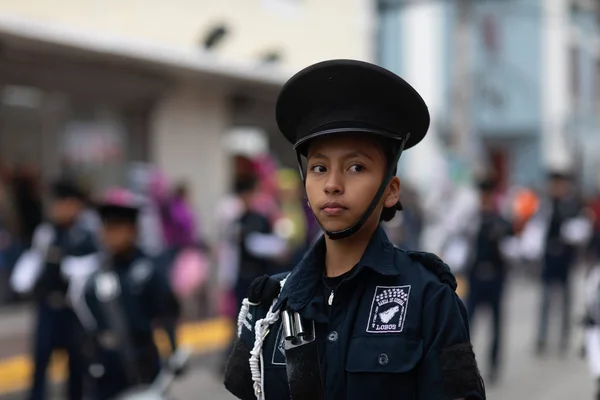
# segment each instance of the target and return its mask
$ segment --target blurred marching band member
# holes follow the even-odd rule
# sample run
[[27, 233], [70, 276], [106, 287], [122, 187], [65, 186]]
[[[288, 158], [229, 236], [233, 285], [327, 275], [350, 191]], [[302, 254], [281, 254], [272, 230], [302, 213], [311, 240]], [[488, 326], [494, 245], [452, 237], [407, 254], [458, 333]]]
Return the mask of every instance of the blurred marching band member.
[[584, 213], [581, 201], [575, 194], [572, 178], [569, 174], [563, 171], [551, 171], [549, 175], [549, 190], [548, 197], [542, 200], [537, 213], [527, 223], [521, 235], [523, 257], [528, 260], [540, 260], [542, 268], [541, 272], [542, 294], [536, 348], [537, 355], [545, 352], [547, 344], [548, 328], [551, 300], [555, 289], [560, 292], [562, 301], [562, 323], [560, 349], [563, 353], [567, 351], [569, 344], [571, 325], [571, 293], [570, 284], [572, 269], [576, 261], [577, 249], [587, 243], [591, 234], [591, 224], [589, 219]]
[[[173, 322], [179, 314], [179, 305], [169, 283], [158, 266], [138, 246], [138, 218], [141, 205], [133, 193], [118, 188], [109, 190], [97, 208], [102, 220], [101, 237], [102, 251], [85, 257], [69, 257], [63, 264], [63, 274], [70, 277], [75, 282], [68, 291], [76, 312], [92, 341], [93, 347], [89, 372], [95, 380], [94, 398], [100, 400], [110, 399], [131, 387], [152, 382], [158, 374], [161, 362], [153, 334], [154, 321]], [[171, 343], [175, 349], [177, 343]]]
[[85, 206], [84, 193], [72, 183], [60, 180], [53, 185], [53, 199], [50, 210], [50, 219], [36, 228], [31, 247], [19, 258], [11, 279], [11, 283], [15, 291], [22, 294], [33, 293], [37, 307], [37, 318], [35, 330], [33, 383], [30, 395], [30, 400], [46, 399], [45, 388], [46, 372], [53, 351], [58, 348], [66, 349], [69, 359], [68, 400], [80, 400], [83, 396], [84, 365], [83, 346], [83, 331], [67, 296], [71, 281], [60, 271], [67, 256], [83, 256], [97, 251], [95, 235], [77, 222]]

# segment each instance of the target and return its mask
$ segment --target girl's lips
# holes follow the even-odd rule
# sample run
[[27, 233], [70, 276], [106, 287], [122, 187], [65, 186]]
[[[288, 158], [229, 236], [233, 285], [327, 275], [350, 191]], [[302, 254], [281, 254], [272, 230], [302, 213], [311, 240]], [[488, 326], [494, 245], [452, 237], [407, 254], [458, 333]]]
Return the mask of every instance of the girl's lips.
[[341, 204], [336, 202], [328, 202], [323, 205], [321, 209], [326, 215], [333, 216], [338, 215], [344, 212], [347, 208]]

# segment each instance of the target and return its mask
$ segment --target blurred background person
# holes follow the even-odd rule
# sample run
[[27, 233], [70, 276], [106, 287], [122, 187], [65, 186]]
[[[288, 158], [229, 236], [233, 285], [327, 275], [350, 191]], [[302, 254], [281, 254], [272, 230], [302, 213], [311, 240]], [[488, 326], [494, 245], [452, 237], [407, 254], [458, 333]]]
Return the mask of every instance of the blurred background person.
[[9, 166], [0, 160], [0, 305], [16, 300], [16, 296], [9, 283], [10, 278], [15, 263], [22, 251], [18, 214], [14, 202], [14, 197], [12, 176], [12, 172]]
[[571, 288], [573, 271], [577, 258], [577, 248], [585, 244], [589, 237], [588, 230], [589, 221], [582, 215], [582, 204], [571, 177], [566, 171], [549, 171], [548, 178], [548, 189], [547, 196], [541, 203], [538, 211], [525, 227], [522, 235], [524, 255], [530, 259], [539, 259], [541, 263], [541, 297], [536, 347], [536, 354], [540, 355], [544, 354], [547, 348], [549, 319], [554, 300], [560, 299], [562, 318], [559, 349], [561, 354], [565, 354], [569, 348], [572, 323], [571, 317], [572, 307], [572, 295]]
[[[271, 275], [277, 271], [276, 263], [288, 254], [288, 245], [286, 239], [274, 233], [271, 222], [266, 216], [256, 211], [254, 206], [258, 188], [257, 178], [253, 176], [243, 176], [236, 182], [235, 191], [242, 204], [242, 212], [236, 221], [231, 232], [233, 236], [232, 241], [236, 246], [237, 271], [234, 289], [235, 299], [234, 323], [237, 321], [237, 316], [248, 293], [250, 285], [254, 279], [264, 275]], [[222, 367], [223, 372], [234, 341], [233, 339], [226, 352]]]
[[600, 261], [600, 190], [597, 189], [595, 194], [590, 200], [588, 207], [593, 221], [593, 225], [592, 236], [589, 244], [588, 253], [588, 259], [592, 265], [597, 265]]
[[24, 246], [29, 247], [35, 230], [42, 221], [43, 217], [42, 189], [38, 171], [35, 166], [28, 164], [21, 164], [16, 167], [13, 180], [13, 192], [15, 205], [21, 228], [21, 239]]
[[158, 262], [162, 263], [178, 297], [186, 306], [188, 317], [200, 317], [202, 312], [207, 316], [208, 296], [202, 285], [206, 282], [209, 272], [209, 263], [206, 245], [197, 224], [198, 219], [191, 206], [188, 189], [185, 183], [178, 183], [172, 190], [162, 207], [161, 216], [163, 220], [166, 250]]
[[[93, 398], [100, 400], [111, 399], [132, 387], [151, 384], [158, 375], [161, 363], [153, 332], [154, 323], [163, 324], [166, 320], [169, 327], [178, 318], [179, 306], [168, 282], [154, 263], [137, 245], [138, 226], [137, 221], [140, 205], [133, 193], [121, 188], [114, 188], [107, 191], [98, 205], [98, 211], [102, 220], [101, 239], [103, 247], [101, 252], [90, 257], [70, 257], [68, 269], [73, 270], [85, 268], [93, 272], [85, 277], [85, 282], [78, 291], [71, 292], [77, 314], [93, 340], [94, 348], [90, 367], [94, 377]], [[177, 347], [177, 339], [173, 338], [172, 349]]]
[[61, 269], [64, 258], [68, 256], [81, 256], [91, 254], [97, 251], [96, 240], [93, 233], [85, 230], [76, 222], [85, 206], [85, 196], [75, 184], [67, 181], [57, 181], [52, 187], [52, 201], [49, 213], [48, 223], [41, 224], [36, 228], [31, 248], [20, 257], [11, 278], [13, 289], [21, 294], [32, 293], [35, 299], [37, 311], [33, 350], [34, 365], [32, 385], [29, 398], [33, 400], [47, 399], [46, 389], [47, 371], [53, 352], [57, 349], [64, 349], [68, 352], [69, 365], [69, 378], [66, 398], [70, 400], [82, 400], [85, 372], [85, 362], [83, 352], [84, 337], [82, 328], [67, 298], [67, 293], [70, 281], [63, 274]]
[[471, 221], [469, 240], [469, 254], [465, 273], [468, 278], [469, 290], [467, 300], [467, 311], [472, 328], [475, 314], [480, 314], [482, 308], [488, 308], [491, 314], [491, 334], [486, 363], [489, 365], [487, 383], [492, 384], [497, 383], [499, 377], [503, 350], [504, 326], [504, 291], [507, 273], [508, 265], [505, 253], [507, 241], [513, 234], [511, 223], [503, 218], [500, 214], [496, 200], [496, 181], [492, 176], [481, 178], [477, 185], [479, 193], [479, 210]]
[[309, 228], [308, 219], [303, 207], [303, 191], [300, 177], [297, 171], [293, 169], [280, 169], [278, 172], [278, 197], [281, 214], [280, 218], [275, 221], [274, 230], [282, 237], [287, 238], [287, 250], [289, 258], [280, 263], [279, 269], [283, 271], [290, 271], [300, 260], [303, 256], [306, 249], [309, 244]]

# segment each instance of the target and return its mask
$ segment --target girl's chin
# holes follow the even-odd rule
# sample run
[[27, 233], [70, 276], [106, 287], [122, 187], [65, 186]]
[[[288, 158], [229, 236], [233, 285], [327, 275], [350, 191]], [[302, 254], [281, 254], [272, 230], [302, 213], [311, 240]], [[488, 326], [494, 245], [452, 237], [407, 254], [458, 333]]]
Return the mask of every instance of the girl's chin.
[[321, 224], [324, 229], [330, 232], [333, 232], [342, 231], [350, 227], [352, 225], [346, 222], [339, 221], [326, 221], [320, 220]]

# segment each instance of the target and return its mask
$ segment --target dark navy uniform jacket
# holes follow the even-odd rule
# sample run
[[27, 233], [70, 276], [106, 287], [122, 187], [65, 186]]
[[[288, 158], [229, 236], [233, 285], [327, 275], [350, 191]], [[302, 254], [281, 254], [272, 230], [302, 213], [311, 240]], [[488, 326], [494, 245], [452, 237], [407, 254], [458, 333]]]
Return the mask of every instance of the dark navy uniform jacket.
[[561, 229], [564, 223], [570, 219], [577, 217], [581, 210], [581, 205], [577, 198], [570, 197], [562, 199], [557, 199], [551, 200], [552, 207], [547, 234], [542, 275], [543, 281], [551, 281], [556, 280], [565, 282], [568, 279], [569, 273], [577, 255], [575, 247], [566, 243], [561, 234]]
[[121, 339], [110, 320], [104, 303], [117, 297], [121, 315], [125, 318], [129, 342], [137, 371], [142, 382], [151, 382], [158, 372], [160, 364], [158, 353], [153, 337], [153, 324], [156, 318], [178, 316], [178, 305], [167, 280], [158, 268], [140, 251], [136, 251], [130, 258], [110, 261], [111, 266], [97, 271], [87, 280], [84, 291], [84, 310], [79, 309], [80, 313], [87, 313], [93, 317], [94, 327], [87, 324], [96, 343], [95, 361], [103, 366], [104, 372], [99, 385], [100, 389], [113, 395], [131, 385], [125, 378], [125, 371], [121, 356], [122, 346], [128, 346]]
[[491, 280], [500, 280], [504, 278], [506, 274], [506, 263], [505, 258], [502, 254], [500, 247], [502, 240], [514, 234], [513, 229], [510, 223], [495, 212], [482, 212], [480, 215], [480, 224], [473, 245], [472, 258], [469, 270], [469, 275], [474, 278], [488, 281]]
[[91, 232], [76, 225], [68, 228], [63, 228], [49, 223], [48, 226], [53, 232], [52, 240], [48, 247], [40, 276], [37, 279], [34, 288], [34, 295], [39, 302], [45, 302], [52, 308], [64, 308], [66, 304], [66, 293], [68, 288], [69, 282], [61, 273], [61, 263], [64, 257], [69, 256], [82, 256], [94, 253], [97, 249], [95, 236]]
[[[315, 320], [323, 381], [327, 399], [416, 399], [423, 400], [484, 399], [485, 394], [471, 346], [466, 312], [462, 302], [454, 292], [455, 282], [446, 265], [431, 254], [405, 251], [394, 247], [382, 229], [378, 227], [361, 260], [337, 288], [331, 309], [327, 306], [322, 281], [324, 266], [324, 238], [317, 243], [288, 277], [274, 309], [289, 309], [299, 312], [304, 319]], [[264, 392], [267, 400], [290, 398], [287, 380], [281, 323], [280, 318], [271, 328], [263, 344], [264, 376]], [[250, 308], [250, 312], [243, 325], [240, 341], [244, 349], [254, 347], [254, 323], [265, 315], [271, 302]], [[248, 377], [248, 370], [227, 372]], [[237, 392], [239, 398], [252, 398]], [[454, 286], [440, 281], [454, 281]]]

